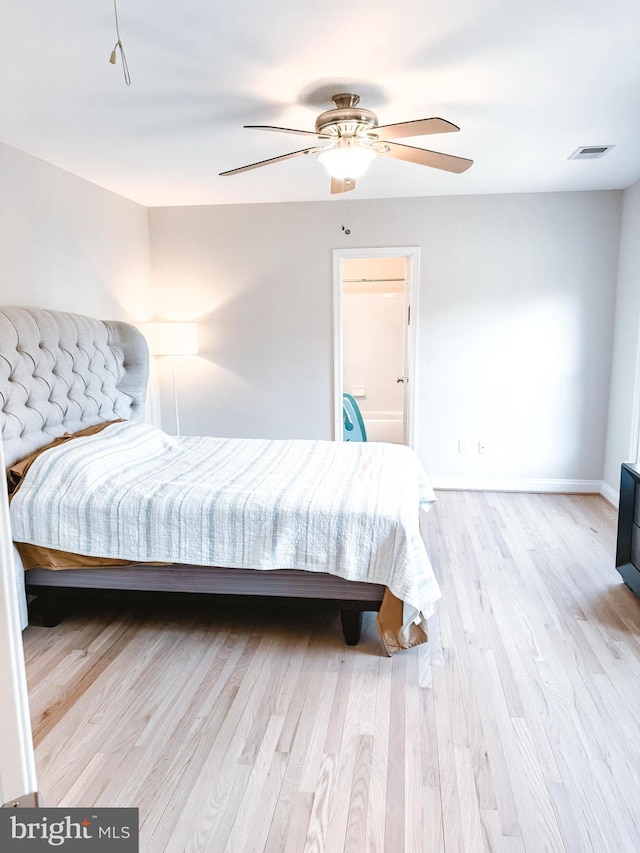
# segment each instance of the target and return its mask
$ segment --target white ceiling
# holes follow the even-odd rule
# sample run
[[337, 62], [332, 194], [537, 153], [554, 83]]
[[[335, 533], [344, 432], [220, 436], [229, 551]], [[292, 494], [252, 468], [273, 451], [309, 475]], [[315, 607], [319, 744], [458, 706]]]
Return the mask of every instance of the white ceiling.
[[[323, 0], [118, 0], [120, 30], [133, 81], [127, 88], [119, 61], [115, 67], [107, 61], [116, 39], [112, 0], [1, 0], [0, 140], [147, 206], [331, 199], [328, 176], [311, 155], [230, 177], [218, 177], [218, 172], [306, 147], [309, 143], [301, 137], [243, 129], [243, 124], [270, 124], [312, 130], [316, 114], [331, 107], [329, 94], [348, 90], [361, 94], [361, 105], [377, 112], [381, 124], [433, 116], [442, 117], [460, 126], [462, 132], [401, 141], [474, 159], [470, 171], [458, 175], [379, 157], [348, 198], [366, 198], [624, 188], [640, 178], [640, 0]], [[601, 160], [577, 161], [566, 159], [581, 145], [615, 144]]]

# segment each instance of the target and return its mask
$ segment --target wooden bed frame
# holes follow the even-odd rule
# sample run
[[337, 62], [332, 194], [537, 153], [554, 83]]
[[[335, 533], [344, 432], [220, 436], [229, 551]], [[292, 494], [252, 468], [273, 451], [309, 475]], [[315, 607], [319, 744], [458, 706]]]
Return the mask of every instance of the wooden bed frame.
[[[3, 403], [0, 419], [7, 466], [62, 435], [117, 418], [143, 420], [148, 372], [148, 351], [144, 337], [134, 326], [121, 322], [101, 321], [80, 315], [29, 308], [0, 308], [0, 394]], [[298, 570], [244, 570], [197, 566], [155, 566], [140, 565], [127, 567], [56, 570], [33, 568], [25, 573], [27, 592], [37, 597], [45, 625], [58, 624], [60, 599], [65, 590], [78, 589], [204, 593], [216, 595], [266, 596], [279, 599], [321, 601], [339, 610], [346, 643], [354, 645], [359, 641], [363, 611], [378, 611], [386, 589], [383, 585], [350, 581], [327, 574]]]
[[35, 568], [26, 571], [26, 588], [28, 593], [35, 596], [43, 624], [49, 628], [59, 624], [64, 609], [63, 598], [70, 590], [86, 589], [110, 591], [168, 592], [175, 593], [203, 593], [218, 596], [266, 597], [281, 603], [296, 600], [332, 607], [339, 610], [343, 634], [347, 645], [356, 645], [360, 638], [364, 611], [379, 611], [386, 587], [382, 585], [350, 581], [327, 574], [296, 570], [272, 570], [230, 569], [189, 565], [173, 565], [164, 567], [147, 566], [95, 569], [48, 570]]

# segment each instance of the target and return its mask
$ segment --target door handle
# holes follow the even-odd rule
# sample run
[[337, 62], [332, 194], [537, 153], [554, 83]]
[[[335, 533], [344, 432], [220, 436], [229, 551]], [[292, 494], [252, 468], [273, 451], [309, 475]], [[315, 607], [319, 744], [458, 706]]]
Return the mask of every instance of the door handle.
[[399, 384], [403, 384], [407, 381], [405, 377], [397, 377], [396, 381], [398, 385]]

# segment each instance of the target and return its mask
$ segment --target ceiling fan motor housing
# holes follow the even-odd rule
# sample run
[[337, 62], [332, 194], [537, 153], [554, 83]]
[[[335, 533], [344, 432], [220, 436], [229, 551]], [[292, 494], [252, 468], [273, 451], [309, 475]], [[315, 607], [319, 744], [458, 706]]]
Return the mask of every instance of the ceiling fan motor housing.
[[371, 111], [357, 106], [359, 101], [359, 95], [345, 93], [334, 95], [332, 99], [337, 108], [322, 112], [315, 121], [315, 133], [337, 137], [362, 135], [378, 127], [378, 117]]

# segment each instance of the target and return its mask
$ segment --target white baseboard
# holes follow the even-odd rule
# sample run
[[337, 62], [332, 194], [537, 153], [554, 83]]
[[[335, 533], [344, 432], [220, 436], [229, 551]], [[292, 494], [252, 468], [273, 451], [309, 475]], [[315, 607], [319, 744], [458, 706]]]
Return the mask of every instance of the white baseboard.
[[599, 480], [574, 480], [534, 478], [474, 477], [458, 476], [430, 475], [430, 481], [434, 489], [453, 490], [524, 492], [601, 494], [608, 500], [613, 503], [612, 496], [608, 493], [614, 493], [611, 488]]
[[619, 491], [613, 488], [608, 484], [606, 482], [602, 481], [600, 490], [600, 494], [610, 503], [617, 508], [619, 505]]

